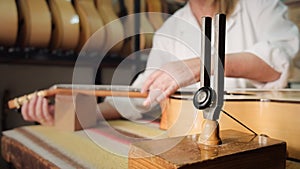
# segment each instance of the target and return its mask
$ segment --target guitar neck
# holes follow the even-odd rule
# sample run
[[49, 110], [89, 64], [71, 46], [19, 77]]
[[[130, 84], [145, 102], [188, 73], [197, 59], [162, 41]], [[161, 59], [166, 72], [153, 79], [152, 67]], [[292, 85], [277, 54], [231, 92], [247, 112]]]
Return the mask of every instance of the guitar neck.
[[51, 97], [59, 94], [62, 95], [71, 95], [81, 93], [79, 94], [93, 95], [99, 97], [113, 96], [120, 97], [141, 98], [145, 98], [149, 95], [146, 93], [141, 93], [139, 88], [134, 88], [127, 86], [122, 86], [90, 85], [73, 85], [63, 84], [61, 85], [56, 85], [48, 89], [42, 90], [26, 95], [19, 97], [13, 99], [8, 102], [8, 108], [10, 109], [19, 108], [27, 101], [31, 99], [35, 96]]

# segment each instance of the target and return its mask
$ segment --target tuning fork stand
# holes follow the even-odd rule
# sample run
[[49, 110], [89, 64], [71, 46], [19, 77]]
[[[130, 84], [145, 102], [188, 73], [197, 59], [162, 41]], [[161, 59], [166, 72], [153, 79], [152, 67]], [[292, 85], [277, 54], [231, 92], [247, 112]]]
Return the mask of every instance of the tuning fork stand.
[[[225, 51], [225, 43], [226, 21], [226, 15], [222, 14], [218, 14], [215, 16], [214, 25], [215, 36], [214, 43], [214, 49], [215, 51], [213, 55], [211, 55], [211, 44], [212, 17], [202, 17], [202, 35], [201, 52], [200, 75], [201, 73], [200, 83], [202, 87], [195, 93], [193, 100], [194, 106], [198, 109], [203, 111], [204, 121], [202, 125], [202, 131], [199, 138], [198, 142], [201, 144], [210, 146], [211, 145], [217, 145], [221, 144], [221, 140], [219, 134], [219, 126], [218, 121], [223, 104], [224, 98], [224, 85]], [[214, 60], [213, 66], [214, 68], [212, 73], [211, 71], [211, 60]], [[211, 81], [212, 78], [214, 78], [212, 82]]]

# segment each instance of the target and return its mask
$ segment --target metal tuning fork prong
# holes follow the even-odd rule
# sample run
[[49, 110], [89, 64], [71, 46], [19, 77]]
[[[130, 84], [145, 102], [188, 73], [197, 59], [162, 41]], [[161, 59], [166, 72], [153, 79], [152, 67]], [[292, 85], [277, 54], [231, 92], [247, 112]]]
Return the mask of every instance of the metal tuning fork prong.
[[[194, 106], [198, 109], [203, 110], [203, 114], [204, 118], [203, 127], [201, 134], [199, 138], [199, 143], [207, 145], [213, 145], [222, 144], [219, 135], [219, 129], [218, 120], [223, 106], [224, 96], [224, 79], [225, 57], [225, 47], [226, 25], [226, 14], [217, 14], [214, 19], [214, 54], [212, 59], [211, 50], [211, 41], [212, 17], [202, 17], [202, 29], [203, 33], [201, 38], [201, 58], [200, 75], [201, 73], [200, 82], [201, 86], [199, 90], [195, 93], [193, 100]], [[211, 74], [211, 61], [213, 60], [213, 71]]]

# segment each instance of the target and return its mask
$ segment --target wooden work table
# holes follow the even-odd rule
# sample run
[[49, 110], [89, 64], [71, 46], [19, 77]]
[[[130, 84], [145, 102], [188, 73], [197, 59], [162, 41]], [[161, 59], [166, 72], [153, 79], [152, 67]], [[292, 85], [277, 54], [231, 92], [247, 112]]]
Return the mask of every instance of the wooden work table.
[[[12, 164], [16, 168], [95, 168], [128, 168], [128, 158], [114, 154], [100, 147], [86, 135], [92, 135], [110, 140], [110, 142], [116, 146], [120, 146], [129, 151], [130, 143], [126, 141], [112, 137], [101, 128], [96, 128], [84, 131], [70, 132], [60, 131], [52, 127], [36, 126], [28, 126], [5, 131], [1, 139], [2, 155], [7, 162]], [[163, 136], [164, 131], [160, 130], [158, 124], [154, 122], [150, 123], [135, 123], [127, 121], [120, 120], [111, 122], [110, 125], [113, 126], [121, 132], [129, 134], [136, 137], [152, 137]], [[286, 165], [286, 169], [294, 169], [300, 167], [300, 163], [287, 160]], [[174, 157], [179, 155], [174, 153]], [[236, 156], [237, 161], [239, 156]]]

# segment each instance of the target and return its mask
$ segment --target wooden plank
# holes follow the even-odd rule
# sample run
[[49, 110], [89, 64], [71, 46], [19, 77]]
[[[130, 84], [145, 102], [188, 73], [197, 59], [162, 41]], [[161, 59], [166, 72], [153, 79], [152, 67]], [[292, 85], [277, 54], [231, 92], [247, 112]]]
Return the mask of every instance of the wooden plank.
[[[188, 136], [176, 137], [158, 140], [152, 140], [134, 143], [130, 148], [128, 164], [130, 168], [168, 168], [172, 169], [181, 168], [190, 168], [211, 169], [213, 168], [250, 169], [254, 168], [259, 169], [285, 169], [286, 153], [286, 143], [278, 140], [263, 136], [256, 136], [232, 130], [226, 130], [221, 132], [221, 137], [224, 144], [212, 147], [205, 147], [202, 145], [197, 143], [197, 138], [200, 135], [195, 135], [196, 137]], [[162, 148], [170, 147], [170, 149], [162, 152]], [[177, 142], [177, 144], [171, 145]]]

